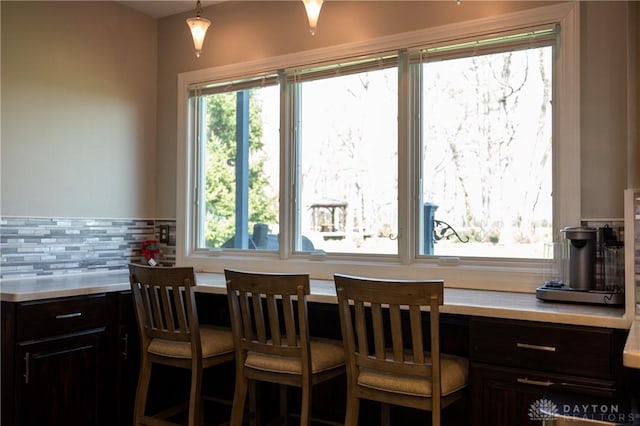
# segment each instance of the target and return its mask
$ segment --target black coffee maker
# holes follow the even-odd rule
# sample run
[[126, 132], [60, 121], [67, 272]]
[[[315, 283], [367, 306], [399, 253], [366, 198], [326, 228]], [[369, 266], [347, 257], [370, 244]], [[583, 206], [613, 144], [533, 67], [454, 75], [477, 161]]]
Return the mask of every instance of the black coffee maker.
[[567, 243], [568, 267], [568, 273], [566, 277], [566, 283], [572, 290], [588, 291], [594, 289], [595, 285], [595, 273], [597, 242], [597, 229], [589, 227], [565, 227], [561, 231], [565, 236]]
[[600, 228], [600, 243], [599, 239], [599, 230], [591, 227], [579, 226], [577, 227], [566, 227], [561, 230], [563, 237], [563, 244], [554, 244], [553, 265], [557, 269], [556, 278], [547, 281], [536, 290], [536, 297], [542, 300], [564, 302], [600, 304], [616, 306], [624, 305], [624, 293], [619, 289], [604, 289], [596, 284], [602, 280], [602, 265], [603, 255], [598, 253], [599, 245], [609, 244], [607, 236], [603, 232], [604, 228]]

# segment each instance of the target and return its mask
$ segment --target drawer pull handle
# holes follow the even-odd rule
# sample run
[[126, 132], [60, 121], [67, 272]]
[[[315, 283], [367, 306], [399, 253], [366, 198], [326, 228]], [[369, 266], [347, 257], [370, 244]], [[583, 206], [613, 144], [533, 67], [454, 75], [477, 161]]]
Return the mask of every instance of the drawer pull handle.
[[546, 381], [533, 380], [526, 378], [518, 378], [517, 381], [518, 383], [537, 386], [545, 387], [549, 387], [553, 385], [554, 383], [550, 381], [546, 380]]
[[519, 342], [515, 345], [519, 348], [530, 349], [542, 351], [554, 352], [556, 351], [556, 347], [551, 346], [533, 345], [534, 344], [520, 343]]
[[25, 383], [25, 384], [29, 384], [29, 379], [30, 373], [29, 369], [30, 353], [28, 352], [27, 351], [24, 358], [25, 364], [25, 374], [23, 375]]
[[122, 339], [123, 345], [123, 350], [121, 354], [123, 356], [124, 360], [127, 360], [128, 356], [128, 333], [125, 333]]
[[63, 319], [74, 318], [82, 316], [82, 313], [80, 312], [74, 312], [76, 313], [72, 313], [56, 315], [55, 319]]

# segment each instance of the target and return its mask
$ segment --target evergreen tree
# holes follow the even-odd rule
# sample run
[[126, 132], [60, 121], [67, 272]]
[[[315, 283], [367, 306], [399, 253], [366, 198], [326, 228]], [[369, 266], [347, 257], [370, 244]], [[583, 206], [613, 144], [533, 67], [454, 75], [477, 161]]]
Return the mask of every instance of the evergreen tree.
[[[206, 180], [205, 184], [206, 218], [205, 238], [207, 247], [221, 247], [224, 243], [235, 235], [235, 158], [237, 150], [236, 133], [236, 91], [205, 96], [207, 115], [206, 119], [208, 140], [206, 151]], [[277, 222], [277, 188], [270, 188], [268, 179], [263, 172], [265, 162], [269, 157], [263, 152], [263, 132], [261, 118], [262, 106], [254, 90], [250, 90], [249, 95], [249, 221], [248, 228], [251, 232], [254, 224], [259, 223], [273, 224]]]

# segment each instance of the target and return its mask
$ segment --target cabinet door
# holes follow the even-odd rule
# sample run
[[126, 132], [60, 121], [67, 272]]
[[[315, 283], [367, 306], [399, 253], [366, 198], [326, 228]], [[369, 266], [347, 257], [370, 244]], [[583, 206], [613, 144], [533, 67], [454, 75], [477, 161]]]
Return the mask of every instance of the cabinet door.
[[559, 404], [551, 395], [562, 393], [579, 398], [586, 397], [594, 401], [609, 400], [615, 396], [615, 388], [613, 382], [575, 376], [555, 374], [533, 370], [503, 367], [472, 362], [470, 370], [471, 395], [472, 405], [472, 417], [475, 425], [492, 426], [533, 425], [540, 425], [541, 417], [545, 416], [540, 410], [546, 403]]
[[102, 372], [105, 368], [102, 354], [105, 338], [105, 328], [99, 328], [77, 334], [17, 343], [16, 362], [23, 367], [16, 369], [15, 392], [16, 425], [27, 426], [69, 426], [94, 426], [103, 424], [101, 420], [105, 418], [101, 403], [104, 397], [100, 385], [103, 381]]
[[470, 380], [471, 385], [472, 417], [474, 426], [489, 426], [540, 425], [540, 420], [533, 421], [529, 416], [529, 409], [533, 403], [544, 396], [546, 389], [542, 387], [528, 386], [523, 384], [517, 380], [530, 376], [519, 372], [496, 367], [491, 367], [474, 364], [471, 369]]
[[139, 371], [140, 355], [140, 345], [131, 292], [130, 291], [117, 294], [117, 341], [115, 346], [116, 350], [115, 397], [114, 405], [116, 412], [116, 422], [119, 426], [132, 424], [134, 403]]

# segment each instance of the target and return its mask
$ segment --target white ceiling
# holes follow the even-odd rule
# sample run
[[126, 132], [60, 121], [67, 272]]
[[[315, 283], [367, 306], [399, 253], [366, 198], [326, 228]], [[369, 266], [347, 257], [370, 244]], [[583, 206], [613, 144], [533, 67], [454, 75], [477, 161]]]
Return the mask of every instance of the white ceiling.
[[[160, 18], [172, 15], [189, 11], [195, 11], [196, 4], [195, 0], [120, 0], [116, 0], [120, 3], [132, 8], [140, 11], [145, 14], [156, 18]], [[204, 7], [221, 2], [223, 0], [201, 0], [202, 7]]]

